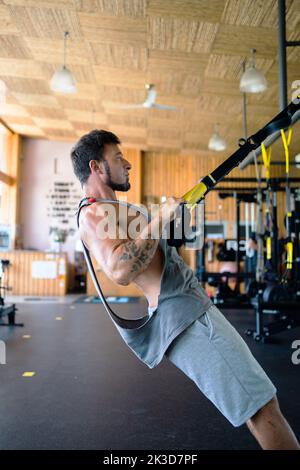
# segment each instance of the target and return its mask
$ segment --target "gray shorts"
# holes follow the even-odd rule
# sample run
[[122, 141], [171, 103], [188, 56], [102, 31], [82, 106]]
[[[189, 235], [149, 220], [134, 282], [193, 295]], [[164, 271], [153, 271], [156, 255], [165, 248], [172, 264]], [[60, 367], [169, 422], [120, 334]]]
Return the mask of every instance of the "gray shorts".
[[194, 322], [175, 339], [165, 353], [166, 357], [192, 380], [204, 394], [235, 427], [240, 426], [253, 416], [256, 412], [272, 399], [276, 393], [276, 388], [253, 356], [245, 342], [214, 304], [208, 309], [206, 313]]

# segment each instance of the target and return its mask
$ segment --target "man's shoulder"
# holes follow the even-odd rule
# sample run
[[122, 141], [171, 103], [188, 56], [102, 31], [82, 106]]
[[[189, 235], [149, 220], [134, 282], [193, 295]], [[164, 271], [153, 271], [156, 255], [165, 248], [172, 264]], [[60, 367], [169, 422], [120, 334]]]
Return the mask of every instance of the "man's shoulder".
[[118, 201], [100, 200], [96, 200], [96, 201], [89, 204], [85, 206], [81, 212], [84, 216], [88, 218], [97, 215], [97, 216], [101, 216], [106, 214], [108, 209], [111, 210], [117, 211], [119, 210], [119, 206]]
[[[115, 234], [119, 226], [119, 213], [118, 209], [111, 209], [104, 204], [103, 201], [97, 201], [83, 208], [80, 213], [79, 232], [80, 237], [90, 248], [96, 242], [97, 245], [107, 242], [110, 238], [107, 233], [107, 227], [109, 227], [110, 233], [113, 229], [113, 234]], [[117, 236], [113, 236], [114, 241]]]
[[102, 201], [97, 201], [93, 203], [85, 206], [81, 210], [79, 216], [79, 228], [81, 233], [88, 231], [94, 231], [98, 222], [106, 216], [105, 209], [103, 205]]

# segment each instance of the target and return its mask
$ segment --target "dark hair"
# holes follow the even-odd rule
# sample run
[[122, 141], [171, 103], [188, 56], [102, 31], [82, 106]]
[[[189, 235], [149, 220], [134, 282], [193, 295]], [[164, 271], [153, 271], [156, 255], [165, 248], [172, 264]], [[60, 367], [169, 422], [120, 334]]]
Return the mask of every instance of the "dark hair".
[[94, 160], [100, 161], [105, 159], [103, 153], [105, 144], [120, 144], [121, 142], [117, 136], [111, 132], [104, 130], [98, 130], [96, 129], [91, 131], [87, 134], [83, 135], [71, 150], [71, 159], [75, 175], [80, 181], [81, 185], [85, 184], [90, 175], [89, 161]]

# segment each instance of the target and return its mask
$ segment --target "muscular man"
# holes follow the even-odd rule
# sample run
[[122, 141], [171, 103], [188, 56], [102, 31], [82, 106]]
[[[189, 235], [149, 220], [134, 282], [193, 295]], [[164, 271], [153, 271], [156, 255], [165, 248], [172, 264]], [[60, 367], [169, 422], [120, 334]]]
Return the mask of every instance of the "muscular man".
[[[169, 246], [162, 235], [168, 223], [176, 216], [181, 198], [170, 198], [159, 209], [151, 220], [144, 218], [143, 227], [135, 238], [126, 230], [134, 217], [128, 212], [128, 225], [122, 226], [120, 201], [116, 198], [115, 191], [128, 191], [130, 187], [129, 176], [131, 165], [124, 157], [119, 146], [120, 141], [113, 133], [102, 130], [93, 130], [78, 141], [71, 154], [74, 171], [82, 186], [89, 205], [81, 209], [80, 216], [80, 236], [105, 273], [115, 282], [122, 285], [135, 283], [148, 300], [150, 320], [140, 329], [129, 330], [116, 326], [129, 347], [150, 368], [156, 366], [165, 356], [188, 376], [234, 426], [246, 424], [263, 449], [300, 449], [299, 444], [289, 425], [281, 413], [276, 396], [276, 389], [254, 357], [239, 334], [212, 303], [198, 282], [193, 272], [184, 262], [174, 247]], [[107, 216], [107, 204], [112, 205], [116, 212], [116, 223], [122, 235], [103, 237], [98, 228]], [[137, 209], [135, 217], [142, 217]], [[153, 232], [159, 236], [152, 237]]]

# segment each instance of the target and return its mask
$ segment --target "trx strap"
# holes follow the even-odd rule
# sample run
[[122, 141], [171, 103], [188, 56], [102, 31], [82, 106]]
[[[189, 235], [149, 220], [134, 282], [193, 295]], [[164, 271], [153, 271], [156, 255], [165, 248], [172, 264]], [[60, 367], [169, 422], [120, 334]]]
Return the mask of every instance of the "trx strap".
[[289, 175], [289, 146], [291, 141], [292, 133], [292, 128], [289, 128], [288, 132], [288, 136], [286, 139], [285, 133], [283, 129], [281, 129], [281, 135], [284, 147], [285, 153], [286, 171], [286, 176], [288, 179]]
[[272, 242], [271, 235], [273, 222], [271, 212], [272, 212], [271, 197], [270, 174], [272, 147], [269, 148], [267, 152], [264, 142], [261, 145], [261, 150], [262, 154], [263, 164], [265, 168], [267, 184], [266, 205], [265, 213], [266, 229], [266, 261], [267, 259], [266, 267], [266, 271], [271, 271], [275, 268], [272, 264]]
[[261, 173], [257, 163], [257, 157], [255, 152], [253, 152], [257, 182], [257, 220], [256, 224], [257, 246], [257, 254], [256, 277], [256, 281], [261, 284], [263, 280], [264, 266], [264, 236], [263, 215], [262, 198], [261, 177]]
[[266, 172], [266, 179], [269, 180], [270, 178], [270, 169], [271, 161], [272, 147], [270, 146], [267, 152], [264, 142], [261, 145], [262, 154], [263, 162]]
[[[194, 187], [183, 196], [188, 209], [193, 209], [205, 196], [209, 192], [249, 155], [249, 153], [257, 149], [268, 136], [281, 129], [286, 128], [291, 125], [294, 114], [300, 110], [300, 99], [292, 102], [272, 120], [255, 134], [251, 136], [246, 140], [241, 143], [238, 150], [222, 163], [210, 174], [206, 176]], [[106, 310], [114, 322], [121, 327], [127, 329], [137, 329], [143, 327], [150, 319], [149, 314], [143, 317], [135, 320], [125, 319], [118, 316], [110, 307], [106, 301], [98, 281], [89, 252], [82, 241], [84, 253], [88, 268], [98, 294], [101, 299]], [[79, 229], [79, 216], [82, 208], [100, 200], [95, 198], [84, 198], [79, 205], [77, 213], [77, 225]]]
[[198, 202], [222, 180], [247, 157], [250, 152], [259, 148], [264, 140], [277, 131], [283, 128], [286, 128], [291, 125], [294, 114], [300, 110], [300, 94], [297, 100], [292, 101], [286, 108], [277, 115], [267, 124], [255, 134], [249, 137], [247, 140], [243, 139], [242, 143], [239, 144], [240, 148], [216, 168], [213, 172], [206, 176], [196, 185], [189, 191], [183, 195], [183, 197], [189, 209], [193, 209]]
[[289, 146], [291, 141], [292, 135], [292, 128], [289, 128], [287, 138], [283, 129], [281, 129], [281, 135], [285, 153], [286, 171], [286, 186], [285, 190], [286, 196], [286, 232], [287, 230], [286, 247], [287, 254], [286, 261], [286, 270], [283, 276], [282, 282], [286, 282], [288, 277], [288, 273], [292, 270], [293, 260], [293, 249], [292, 234], [291, 225], [292, 221], [291, 202], [291, 193], [289, 183]]
[[250, 234], [249, 217], [249, 203], [247, 202], [245, 202], [245, 232], [246, 250], [246, 257], [251, 257], [252, 255], [251, 251], [249, 247]]
[[[82, 242], [84, 255], [88, 268], [90, 274], [96, 290], [107, 312], [113, 321], [119, 326], [125, 329], [138, 329], [144, 326], [148, 322], [150, 318], [149, 314], [143, 317], [136, 319], [126, 319], [119, 316], [113, 311], [107, 302], [101, 288], [95, 272], [90, 254], [83, 241]], [[102, 201], [102, 199], [90, 198], [85, 198], [80, 201], [78, 209], [76, 214], [77, 218], [77, 226], [79, 230], [79, 220], [81, 209], [94, 203]]]

